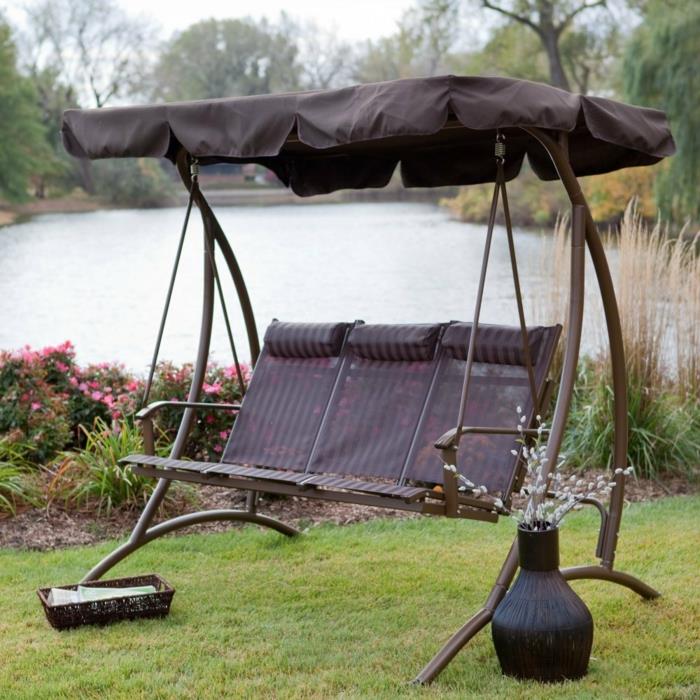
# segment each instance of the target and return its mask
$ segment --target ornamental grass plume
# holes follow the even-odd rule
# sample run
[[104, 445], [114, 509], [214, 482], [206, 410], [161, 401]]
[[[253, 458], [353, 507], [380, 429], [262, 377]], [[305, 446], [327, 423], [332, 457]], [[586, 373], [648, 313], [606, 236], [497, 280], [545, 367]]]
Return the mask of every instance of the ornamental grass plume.
[[[641, 477], [658, 478], [664, 473], [674, 473], [697, 479], [700, 466], [700, 258], [700, 231], [693, 236], [687, 227], [674, 236], [660, 221], [650, 226], [640, 215], [636, 202], [631, 200], [617, 230], [606, 235], [603, 240], [613, 275], [621, 320], [627, 370], [629, 435], [627, 461]], [[614, 409], [606, 326], [592, 265], [587, 265], [586, 306], [588, 310], [584, 324], [584, 336], [587, 340], [586, 355], [581, 358], [564, 444], [570, 466], [577, 469], [611, 467], [613, 463], [614, 426], [610, 418]], [[554, 237], [546, 239], [542, 259], [547, 266], [547, 285], [540, 285], [531, 299], [535, 319], [541, 323], [565, 322], [569, 291], [569, 225], [566, 217], [555, 226]], [[561, 353], [554, 361], [561, 365]], [[562, 341], [559, 354], [565, 349]]]

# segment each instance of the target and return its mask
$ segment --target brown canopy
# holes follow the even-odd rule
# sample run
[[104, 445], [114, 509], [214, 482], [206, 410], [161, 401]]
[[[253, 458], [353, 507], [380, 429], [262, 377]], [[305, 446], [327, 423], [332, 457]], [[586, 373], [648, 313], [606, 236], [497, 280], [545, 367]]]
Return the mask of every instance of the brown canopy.
[[577, 176], [602, 173], [632, 166], [652, 164], [673, 153], [675, 147], [663, 112], [631, 106], [604, 98], [575, 95], [547, 85], [507, 78], [442, 76], [369, 84], [334, 90], [256, 96], [92, 110], [69, 110], [64, 113], [62, 131], [65, 148], [74, 156], [93, 159], [115, 157], [174, 157], [181, 146], [203, 163], [254, 162], [266, 166], [299, 195], [313, 195], [345, 188], [383, 187], [400, 161], [403, 183], [409, 187], [474, 184], [494, 180], [493, 143], [496, 129], [502, 129], [507, 141], [506, 175], [509, 179], [518, 175], [525, 153], [538, 177], [547, 180], [558, 177], [548, 156], [536, 140], [518, 127], [535, 127], [568, 132], [570, 160]]

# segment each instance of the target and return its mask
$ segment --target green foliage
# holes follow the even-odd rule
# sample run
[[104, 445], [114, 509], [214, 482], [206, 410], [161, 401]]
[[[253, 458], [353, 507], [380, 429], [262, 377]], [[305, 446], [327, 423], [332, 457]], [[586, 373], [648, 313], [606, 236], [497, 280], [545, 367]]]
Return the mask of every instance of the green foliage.
[[79, 446], [82, 436], [78, 425], [91, 425], [96, 418], [104, 420], [117, 419], [135, 412], [141, 384], [125, 371], [122, 366], [106, 363], [80, 368], [75, 364], [75, 351], [69, 341], [60, 345], [35, 351], [28, 347], [16, 352], [0, 352], [0, 394], [4, 398], [0, 405], [0, 436], [5, 436], [8, 441], [28, 446], [27, 458], [36, 463], [46, 463], [67, 446]]
[[[628, 464], [634, 466], [637, 475], [647, 478], [657, 478], [664, 473], [675, 473], [696, 479], [700, 465], [700, 414], [694, 399], [684, 401], [670, 391], [656, 390], [651, 397], [650, 390], [632, 379], [628, 388], [628, 409], [629, 431]], [[567, 463], [581, 469], [612, 467], [614, 427], [610, 418], [614, 411], [613, 393], [604, 369], [587, 360], [582, 364], [574, 394], [563, 450], [567, 457]]]
[[298, 50], [294, 41], [283, 31], [273, 26], [266, 20], [256, 21], [249, 18], [242, 19], [205, 20], [192, 25], [173, 39], [160, 55], [154, 74], [155, 93], [158, 97], [169, 101], [214, 98], [241, 95], [250, 95], [292, 90], [299, 87], [300, 68], [297, 61]]
[[78, 107], [77, 99], [72, 86], [62, 81], [59, 71], [54, 65], [40, 69], [34, 65], [30, 70], [29, 78], [33, 84], [37, 97], [41, 118], [49, 149], [53, 154], [44, 172], [34, 174], [34, 187], [36, 196], [41, 197], [57, 192], [66, 192], [85, 183], [81, 167], [86, 168], [85, 164], [68, 155], [63, 146], [61, 138], [61, 123], [64, 110]]
[[469, 54], [464, 67], [467, 73], [479, 75], [493, 75], [532, 80], [546, 83], [549, 77], [547, 61], [540, 42], [536, 35], [522, 24], [512, 23], [495, 28], [482, 50]]
[[0, 196], [12, 201], [26, 199], [30, 178], [35, 174], [44, 172], [51, 161], [51, 153], [46, 142], [39, 111], [36, 105], [36, 94], [30, 81], [20, 75], [16, 66], [16, 52], [9, 28], [0, 15]]
[[93, 173], [96, 194], [112, 204], [140, 208], [163, 206], [173, 201], [175, 189], [173, 181], [165, 172], [158, 162], [151, 159], [143, 158], [139, 159], [114, 159], [94, 162]]
[[662, 172], [657, 182], [657, 194], [659, 205], [665, 217], [700, 217], [700, 94], [700, 72], [698, 68], [698, 59], [700, 28], [700, 4], [695, 0], [676, 0], [673, 4], [656, 0], [648, 4], [644, 20], [629, 43], [624, 58], [624, 87], [627, 99], [665, 110], [670, 120], [677, 147], [677, 154], [670, 159], [668, 169]]
[[[699, 565], [700, 497], [671, 498], [648, 504], [631, 504], [624, 514], [616, 568], [639, 577], [662, 591], [661, 599], [648, 603], [624, 588], [600, 581], [578, 581], [573, 584], [595, 617], [595, 639], [589, 674], [579, 681], [551, 684], [518, 681], [501, 674], [488, 628], [474, 637], [431, 686], [415, 688], [408, 683], [448, 636], [481, 606], [513, 540], [513, 523], [507, 518], [496, 524], [440, 518], [385, 519], [345, 527], [323, 526], [293, 540], [253, 527], [221, 533], [166, 537], [138, 552], [107, 575], [117, 577], [157, 570], [178, 589], [168, 618], [77, 629], [61, 635], [49, 629], [32, 591], [40, 586], [76, 581], [114, 547], [114, 543], [44, 552], [0, 550], [0, 607], [2, 614], [0, 697], [10, 699], [107, 698], [114, 700], [202, 698], [434, 700], [691, 700], [700, 694], [697, 636], [700, 608], [696, 577]], [[592, 507], [574, 515], [561, 532], [562, 566], [578, 565], [593, 560], [598, 516]]]
[[0, 515], [14, 515], [18, 505], [37, 505], [39, 501], [39, 491], [36, 481], [30, 471], [31, 466], [27, 459], [28, 447], [0, 438]]
[[[567, 198], [561, 187], [555, 184], [542, 182], [530, 171], [524, 167], [521, 176], [507, 184], [508, 198], [512, 220], [516, 225], [527, 226], [541, 226], [553, 224], [561, 211], [567, 211], [569, 206]], [[454, 216], [462, 221], [473, 222], [482, 222], [488, 219], [493, 189], [493, 183], [460, 188], [458, 195], [454, 198], [442, 200], [443, 205], [447, 206]], [[502, 217], [502, 210], [499, 209], [498, 217]]]
[[122, 420], [110, 425], [98, 417], [90, 431], [81, 426], [85, 439], [85, 445], [82, 450], [63, 453], [49, 487], [49, 499], [61, 501], [67, 507], [96, 509], [98, 514], [108, 514], [115, 508], [134, 508], [143, 506], [152, 492], [156, 483], [154, 479], [138, 476], [126, 465], [119, 464], [119, 460], [131, 454], [144, 452], [140, 430], [129, 420]]
[[36, 462], [44, 462], [68, 444], [70, 440], [70, 426], [68, 422], [64, 396], [56, 392], [50, 382], [46, 369], [37, 356], [27, 348], [19, 353], [0, 353], [0, 394], [2, 398], [0, 405], [0, 433], [11, 443], [23, 444], [29, 446], [29, 457]]
[[[90, 427], [97, 421], [104, 423], [132, 418], [140, 406], [144, 387], [143, 380], [126, 371], [122, 364], [102, 363], [79, 367], [75, 361], [75, 351], [70, 341], [59, 345], [36, 350], [27, 347], [15, 352], [0, 352], [0, 433], [9, 443], [27, 446], [27, 458], [35, 463], [47, 463], [63, 450], [81, 448], [87, 436], [82, 426]], [[219, 460], [235, 416], [229, 411], [200, 412], [187, 443], [187, 457]], [[157, 368], [149, 400], [187, 400], [194, 369], [190, 363], [179, 367], [163, 361]], [[212, 363], [207, 368], [202, 397], [203, 402], [232, 402], [241, 399], [240, 387], [234, 367], [219, 366]], [[171, 443], [182, 419], [182, 411], [170, 407], [158, 414], [158, 422], [163, 443]], [[241, 365], [244, 383], [248, 381], [249, 367]]]

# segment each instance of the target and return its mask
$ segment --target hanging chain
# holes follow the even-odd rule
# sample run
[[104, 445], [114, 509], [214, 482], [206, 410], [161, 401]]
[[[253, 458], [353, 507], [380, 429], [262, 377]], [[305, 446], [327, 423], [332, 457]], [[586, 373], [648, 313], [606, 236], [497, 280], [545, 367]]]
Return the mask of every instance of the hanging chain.
[[180, 262], [193, 204], [197, 178], [199, 171], [198, 160], [192, 159], [190, 166], [190, 172], [192, 176], [192, 185], [190, 189], [185, 216], [181, 231], [164, 305], [148, 375], [141, 402], [142, 407], [147, 405], [152, 387], [164, 332]]
[[506, 186], [506, 182], [504, 170], [506, 151], [505, 137], [501, 131], [497, 130], [494, 152], [497, 164], [497, 185], [500, 189], [510, 258], [512, 275], [522, 341], [523, 358], [525, 362], [533, 407], [536, 414], [539, 410], [539, 405], [535, 374], [530, 349], [529, 334], [527, 329], [519, 275]]
[[458, 449], [462, 436], [462, 432], [468, 399], [475, 353], [480, 316], [483, 300], [486, 276], [495, 224], [499, 198], [503, 176], [503, 164], [505, 153], [504, 137], [498, 130], [495, 146], [495, 153], [497, 164], [497, 169], [488, 222], [476, 299], [467, 351], [466, 362], [458, 414], [457, 423], [457, 431], [455, 435], [453, 445], [454, 449]]

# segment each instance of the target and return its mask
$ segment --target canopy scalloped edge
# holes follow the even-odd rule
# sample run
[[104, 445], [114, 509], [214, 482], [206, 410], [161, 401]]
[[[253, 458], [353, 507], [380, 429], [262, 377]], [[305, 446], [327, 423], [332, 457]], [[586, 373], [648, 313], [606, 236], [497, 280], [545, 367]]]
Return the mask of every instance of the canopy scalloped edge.
[[404, 184], [409, 187], [471, 184], [494, 181], [493, 143], [495, 129], [506, 133], [508, 148], [506, 175], [510, 179], [518, 174], [525, 154], [540, 179], [554, 179], [558, 176], [542, 147], [519, 127], [535, 127], [567, 133], [570, 160], [576, 176], [592, 175], [628, 167], [651, 164], [676, 152], [664, 113], [603, 98], [577, 95], [543, 84], [505, 78], [441, 76], [362, 85], [333, 90], [229, 98], [165, 104], [65, 111], [61, 131], [66, 150], [75, 157], [95, 159], [117, 157], [166, 157], [172, 160], [181, 146], [203, 162], [257, 162], [269, 168], [299, 195], [311, 195], [347, 188], [381, 187], [388, 183], [399, 161]]

